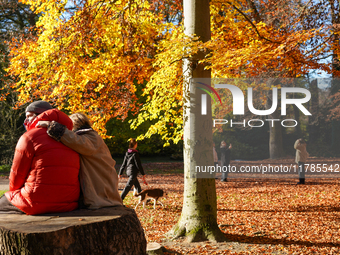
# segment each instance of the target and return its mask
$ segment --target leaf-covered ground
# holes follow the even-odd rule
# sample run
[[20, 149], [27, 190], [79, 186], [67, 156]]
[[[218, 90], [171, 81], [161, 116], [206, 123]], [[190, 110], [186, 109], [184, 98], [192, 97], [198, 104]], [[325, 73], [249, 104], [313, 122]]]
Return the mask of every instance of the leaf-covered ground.
[[[315, 254], [340, 254], [340, 182], [337, 178], [327, 179], [306, 179], [306, 185], [296, 185], [298, 179], [231, 179], [225, 183], [216, 180], [218, 211], [218, 224], [230, 242], [216, 243], [204, 242], [188, 244], [180, 240], [166, 240], [166, 234], [175, 224], [180, 216], [183, 198], [183, 174], [179, 173], [182, 166], [178, 163], [156, 163], [144, 165], [148, 174], [149, 187], [162, 188], [168, 193], [167, 197], [161, 200], [166, 207], [162, 208], [160, 204], [153, 211], [153, 203], [149, 203], [145, 209], [137, 207], [137, 214], [144, 228], [148, 242], [155, 242], [162, 243], [167, 250], [166, 254]], [[134, 208], [137, 202], [137, 198], [133, 197], [131, 192], [124, 201], [127, 206]], [[123, 188], [126, 181], [126, 178], [121, 181], [119, 188]], [[339, 159], [333, 159], [327, 161], [339, 163]], [[142, 189], [146, 187], [142, 183]], [[172, 174], [173, 170], [177, 174]]]

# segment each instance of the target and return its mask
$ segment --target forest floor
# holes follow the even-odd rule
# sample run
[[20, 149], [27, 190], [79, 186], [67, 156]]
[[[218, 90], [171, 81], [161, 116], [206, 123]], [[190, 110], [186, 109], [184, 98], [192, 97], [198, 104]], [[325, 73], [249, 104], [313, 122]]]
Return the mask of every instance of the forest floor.
[[[177, 162], [143, 163], [150, 188], [163, 188], [168, 195], [161, 200], [165, 208], [158, 204], [153, 210], [153, 203], [148, 203], [144, 209], [140, 205], [136, 211], [138, 216], [145, 231], [147, 241], [160, 243], [166, 250], [163, 254], [204, 254], [208, 255], [217, 254], [340, 254], [340, 158], [309, 158], [305, 185], [296, 185], [298, 178], [298, 173], [284, 176], [276, 173], [273, 175], [262, 175], [270, 178], [257, 178], [262, 176], [249, 174], [255, 178], [244, 178], [246, 173], [241, 175], [231, 174], [226, 183], [216, 179], [217, 207], [217, 222], [228, 241], [221, 243], [206, 242], [186, 243], [184, 239], [169, 240], [166, 235], [177, 222], [182, 209], [184, 184], [183, 163]], [[251, 161], [232, 161], [231, 165], [237, 166], [237, 170], [242, 166], [268, 166], [277, 166], [277, 170], [295, 166], [294, 159]], [[125, 206], [134, 208], [138, 201], [130, 192], [124, 201]], [[0, 177], [4, 182], [8, 183], [8, 173], [1, 173]], [[119, 183], [120, 193], [127, 180], [125, 176]], [[333, 178], [321, 174], [332, 172]], [[142, 188], [148, 188], [141, 181]], [[320, 176], [310, 174], [319, 172]]]
[[[167, 197], [161, 199], [164, 208], [158, 204], [153, 210], [153, 202], [148, 204], [144, 209], [140, 205], [136, 211], [144, 229], [148, 242], [156, 242], [162, 244], [166, 250], [165, 254], [320, 254], [340, 254], [340, 179], [335, 175], [331, 178], [316, 178], [316, 176], [306, 176], [306, 185], [296, 185], [298, 178], [284, 178], [280, 176], [276, 178], [229, 178], [227, 183], [216, 179], [217, 206], [217, 222], [228, 240], [222, 243], [205, 242], [193, 243], [186, 243], [184, 239], [168, 240], [166, 235], [177, 222], [180, 216], [182, 208], [184, 184], [183, 163], [144, 163], [149, 187], [165, 189]], [[340, 159], [336, 158], [329, 159], [319, 158], [311, 158], [309, 162], [310, 171], [331, 171], [340, 176]], [[240, 162], [232, 161], [231, 164], [263, 165], [286, 165], [295, 164], [293, 159], [281, 159], [279, 160], [271, 160]], [[138, 200], [130, 193], [123, 202], [129, 207], [134, 208]], [[127, 179], [120, 180], [119, 188], [122, 189]], [[147, 188], [143, 183], [141, 188]]]

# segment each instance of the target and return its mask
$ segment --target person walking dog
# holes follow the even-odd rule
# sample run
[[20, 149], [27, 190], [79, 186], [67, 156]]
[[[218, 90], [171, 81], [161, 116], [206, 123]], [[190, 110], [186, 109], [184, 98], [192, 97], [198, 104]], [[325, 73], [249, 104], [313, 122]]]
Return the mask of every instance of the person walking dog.
[[136, 139], [131, 138], [129, 142], [129, 148], [125, 155], [124, 160], [119, 172], [119, 178], [120, 180], [122, 174], [126, 167], [126, 173], [129, 178], [124, 189], [121, 194], [121, 199], [124, 200], [124, 199], [133, 186], [134, 186], [139, 194], [142, 190], [140, 184], [137, 177], [140, 172], [142, 174], [144, 183], [146, 183], [144, 170], [141, 163], [138, 151], [136, 150], [137, 146], [137, 142]]

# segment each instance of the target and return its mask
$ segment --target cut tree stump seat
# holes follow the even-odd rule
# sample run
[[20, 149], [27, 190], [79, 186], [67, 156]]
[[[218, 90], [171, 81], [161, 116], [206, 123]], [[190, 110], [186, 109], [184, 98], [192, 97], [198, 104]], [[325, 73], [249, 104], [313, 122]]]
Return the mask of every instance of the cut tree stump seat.
[[137, 216], [134, 210], [122, 206], [120, 207], [111, 207], [94, 210], [80, 210], [64, 213], [60, 213], [32, 216], [17, 214], [0, 214], [0, 255], [67, 255], [108, 255], [112, 254], [131, 255], [141, 255], [146, 254], [146, 247], [147, 245], [143, 229]]

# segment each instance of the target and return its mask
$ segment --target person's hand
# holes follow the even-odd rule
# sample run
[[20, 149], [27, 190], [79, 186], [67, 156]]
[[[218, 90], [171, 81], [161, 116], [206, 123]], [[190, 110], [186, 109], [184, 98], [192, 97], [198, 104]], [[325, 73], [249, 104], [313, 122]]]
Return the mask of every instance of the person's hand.
[[37, 122], [36, 127], [43, 127], [47, 128], [49, 126], [50, 122], [51, 121], [38, 121], [38, 124]]
[[233, 148], [232, 147], [232, 144], [230, 143], [229, 149]]

